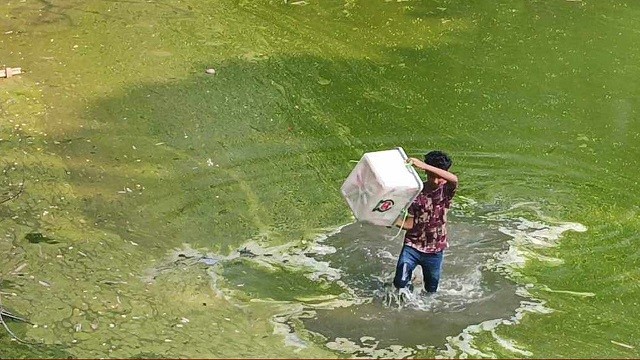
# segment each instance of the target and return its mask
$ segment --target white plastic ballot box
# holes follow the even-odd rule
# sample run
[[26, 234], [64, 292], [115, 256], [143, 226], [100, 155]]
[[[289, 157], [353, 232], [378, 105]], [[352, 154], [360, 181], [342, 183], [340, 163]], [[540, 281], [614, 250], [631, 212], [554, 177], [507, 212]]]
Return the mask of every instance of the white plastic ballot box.
[[357, 220], [383, 226], [391, 226], [404, 210], [408, 207], [423, 188], [422, 180], [414, 168], [406, 163], [407, 156], [402, 148], [398, 147], [397, 149], [365, 153], [344, 182], [341, 188], [342, 193]]

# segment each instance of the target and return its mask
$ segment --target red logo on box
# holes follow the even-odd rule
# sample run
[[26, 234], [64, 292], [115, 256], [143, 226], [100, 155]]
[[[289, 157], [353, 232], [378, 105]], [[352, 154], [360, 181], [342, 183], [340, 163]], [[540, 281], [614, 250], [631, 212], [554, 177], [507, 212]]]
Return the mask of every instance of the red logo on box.
[[394, 201], [390, 199], [386, 199], [388, 200], [381, 200], [376, 206], [372, 211], [385, 212], [391, 209], [394, 205]]

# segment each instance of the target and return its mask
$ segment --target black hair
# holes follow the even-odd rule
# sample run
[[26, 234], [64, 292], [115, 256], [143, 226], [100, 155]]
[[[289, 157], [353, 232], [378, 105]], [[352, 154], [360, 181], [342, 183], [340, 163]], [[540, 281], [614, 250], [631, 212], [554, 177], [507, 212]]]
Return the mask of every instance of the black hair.
[[435, 150], [430, 152], [425, 155], [425, 163], [443, 170], [448, 170], [452, 165], [452, 161], [450, 157], [444, 152]]

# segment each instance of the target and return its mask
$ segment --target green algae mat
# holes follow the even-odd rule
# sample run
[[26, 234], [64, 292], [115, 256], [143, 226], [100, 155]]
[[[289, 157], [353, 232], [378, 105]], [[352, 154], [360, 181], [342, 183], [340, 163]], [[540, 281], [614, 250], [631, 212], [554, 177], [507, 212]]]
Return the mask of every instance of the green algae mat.
[[[638, 301], [640, 294], [639, 250], [640, 68], [640, 4], [634, 1], [315, 1], [140, 1], [10, 0], [0, 5], [0, 67], [22, 67], [22, 74], [0, 79], [0, 251], [0, 306], [4, 309], [0, 340], [0, 358], [248, 358], [438, 357], [639, 358]], [[401, 240], [394, 231], [356, 224], [338, 189], [355, 163], [366, 152], [399, 147], [416, 158], [434, 148], [450, 153], [461, 184], [452, 212], [452, 247], [446, 256], [442, 294], [411, 309], [395, 307], [388, 285]]]

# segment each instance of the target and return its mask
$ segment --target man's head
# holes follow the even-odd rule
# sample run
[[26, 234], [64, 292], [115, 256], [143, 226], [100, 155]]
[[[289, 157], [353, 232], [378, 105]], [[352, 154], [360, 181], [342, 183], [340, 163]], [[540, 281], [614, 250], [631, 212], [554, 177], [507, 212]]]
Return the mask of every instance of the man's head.
[[[425, 163], [427, 164], [443, 170], [447, 170], [452, 166], [452, 161], [447, 154], [441, 151], [431, 151], [425, 155]], [[446, 180], [427, 171], [425, 171], [427, 175], [427, 179], [429, 183], [433, 186], [440, 186], [445, 184]]]
[[435, 150], [430, 152], [425, 155], [425, 163], [432, 166], [439, 168], [443, 170], [447, 170], [452, 166], [452, 161], [449, 156], [445, 152]]

